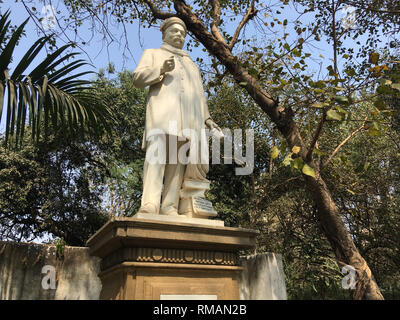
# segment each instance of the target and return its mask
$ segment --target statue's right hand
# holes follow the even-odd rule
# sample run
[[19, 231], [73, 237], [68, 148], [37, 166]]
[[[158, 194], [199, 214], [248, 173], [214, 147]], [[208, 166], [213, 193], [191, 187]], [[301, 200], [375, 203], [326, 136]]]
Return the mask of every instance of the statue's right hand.
[[161, 68], [161, 74], [164, 74], [165, 72], [169, 72], [173, 70], [175, 67], [174, 56], [171, 56], [171, 57], [165, 60]]

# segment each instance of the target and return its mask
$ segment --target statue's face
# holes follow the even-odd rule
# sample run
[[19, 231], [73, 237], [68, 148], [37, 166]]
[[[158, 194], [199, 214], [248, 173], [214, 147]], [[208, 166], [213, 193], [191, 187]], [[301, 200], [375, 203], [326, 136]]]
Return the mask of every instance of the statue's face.
[[175, 23], [170, 26], [164, 31], [163, 40], [168, 44], [176, 48], [181, 49], [183, 48], [185, 37], [185, 31], [184, 27], [179, 24]]

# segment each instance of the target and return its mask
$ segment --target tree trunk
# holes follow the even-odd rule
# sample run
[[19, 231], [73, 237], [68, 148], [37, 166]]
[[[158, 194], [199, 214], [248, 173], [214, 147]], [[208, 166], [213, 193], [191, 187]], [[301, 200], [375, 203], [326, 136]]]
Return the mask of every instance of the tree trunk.
[[360, 254], [353, 241], [342, 219], [338, 208], [333, 200], [331, 195], [325, 183], [318, 173], [315, 178], [308, 176], [305, 177], [306, 186], [318, 208], [318, 215], [321, 227], [330, 243], [335, 254], [337, 260], [341, 266], [350, 265], [356, 270], [356, 288], [353, 294], [353, 299], [383, 300], [383, 297], [369, 267], [364, 259]]
[[[222, 40], [212, 35], [200, 20], [183, 1], [174, 1], [176, 11], [187, 27], [205, 47], [209, 53], [215, 56], [227, 69], [238, 84], [245, 88], [248, 93], [275, 124], [288, 143], [289, 147], [300, 146], [301, 150], [299, 154], [305, 163], [316, 169], [316, 167], [312, 160], [307, 158], [307, 151], [293, 116], [293, 112], [290, 108], [284, 109], [262, 88], [261, 84], [242, 67], [238, 59], [234, 56], [226, 43]], [[316, 177], [304, 176], [306, 186], [317, 206], [319, 218], [322, 229], [331, 245], [337, 260], [342, 265], [351, 265], [357, 271], [356, 288], [353, 294], [353, 299], [384, 299], [367, 264], [357, 249], [342, 219], [339, 211], [325, 183], [317, 170]]]

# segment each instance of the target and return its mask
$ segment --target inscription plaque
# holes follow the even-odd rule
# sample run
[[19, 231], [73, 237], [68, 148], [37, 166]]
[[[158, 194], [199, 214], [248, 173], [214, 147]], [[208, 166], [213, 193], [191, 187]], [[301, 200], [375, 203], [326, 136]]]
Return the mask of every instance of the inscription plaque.
[[217, 216], [217, 212], [213, 209], [212, 202], [203, 198], [197, 197], [192, 197], [192, 200], [193, 210], [196, 214], [206, 216]]

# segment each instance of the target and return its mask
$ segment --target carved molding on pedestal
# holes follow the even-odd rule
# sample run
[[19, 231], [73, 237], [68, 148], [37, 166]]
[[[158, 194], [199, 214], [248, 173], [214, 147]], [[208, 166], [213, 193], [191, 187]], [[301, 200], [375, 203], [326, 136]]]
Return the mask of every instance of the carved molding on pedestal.
[[120, 263], [128, 261], [131, 262], [166, 263], [192, 264], [213, 265], [238, 266], [239, 261], [238, 253], [232, 252], [202, 250], [174, 249], [162, 248], [121, 248], [103, 259], [101, 265], [101, 269], [104, 270]]

